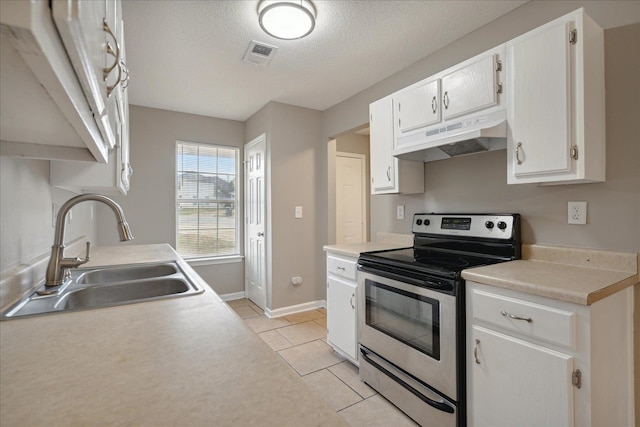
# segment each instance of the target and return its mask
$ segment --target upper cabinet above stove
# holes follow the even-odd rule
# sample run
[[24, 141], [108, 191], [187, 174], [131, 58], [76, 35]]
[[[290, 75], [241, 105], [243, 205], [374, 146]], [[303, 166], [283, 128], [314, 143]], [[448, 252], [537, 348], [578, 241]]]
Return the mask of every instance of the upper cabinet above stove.
[[605, 181], [605, 106], [604, 83], [604, 41], [603, 30], [580, 9], [529, 32], [507, 43], [507, 75], [506, 88], [508, 125], [507, 142], [508, 184], [529, 183], [563, 184], [572, 183], [599, 182]]
[[34, 0], [25, 1], [0, 2], [1, 44], [2, 48], [1, 71], [1, 110], [2, 154], [45, 159], [76, 160], [106, 163], [111, 149], [117, 145], [118, 125], [115, 90], [127, 79], [126, 67], [120, 58], [121, 32], [120, 0], [93, 1], [67, 0]]

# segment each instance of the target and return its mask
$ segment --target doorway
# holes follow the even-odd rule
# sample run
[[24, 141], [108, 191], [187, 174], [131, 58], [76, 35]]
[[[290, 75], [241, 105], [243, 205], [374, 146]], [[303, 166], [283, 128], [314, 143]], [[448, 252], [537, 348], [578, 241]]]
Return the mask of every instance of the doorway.
[[[370, 241], [370, 201], [369, 128], [356, 131], [352, 131], [338, 136], [328, 142], [328, 198], [329, 236], [328, 243], [353, 243]], [[359, 176], [357, 184], [354, 182], [352, 187], [346, 188], [338, 181], [344, 177], [347, 168], [353, 176]], [[342, 178], [338, 176], [342, 173]]]

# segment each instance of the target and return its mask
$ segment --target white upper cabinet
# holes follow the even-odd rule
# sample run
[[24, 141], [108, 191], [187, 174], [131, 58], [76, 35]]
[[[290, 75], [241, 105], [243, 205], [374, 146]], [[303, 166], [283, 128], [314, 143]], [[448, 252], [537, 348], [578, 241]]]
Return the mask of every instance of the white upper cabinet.
[[443, 132], [460, 132], [475, 124], [496, 119], [484, 117], [499, 110], [504, 113], [504, 104], [501, 98], [502, 86], [503, 63], [505, 55], [505, 46], [501, 45], [414, 84], [391, 95], [394, 103], [394, 137], [393, 154], [405, 158], [423, 158], [427, 160], [437, 160], [450, 157], [443, 154], [442, 157], [428, 159], [423, 156], [414, 156], [410, 154], [434, 146], [434, 139], [441, 138]]
[[507, 51], [508, 183], [561, 183], [601, 182], [605, 180], [605, 109], [604, 86], [604, 42], [602, 29], [580, 9], [525, 34], [507, 43]]
[[117, 25], [119, 38], [122, 42], [119, 47], [120, 51], [121, 83], [114, 88], [106, 103], [109, 119], [109, 125], [113, 132], [115, 145], [109, 152], [108, 164], [100, 164], [85, 162], [52, 161], [50, 168], [50, 179], [51, 185], [70, 191], [78, 193], [97, 192], [104, 194], [127, 194], [130, 189], [130, 183], [133, 170], [130, 163], [129, 134], [128, 76], [123, 34], [123, 24], [121, 20]]
[[46, 159], [84, 161], [106, 163], [109, 149], [116, 145], [117, 120], [115, 108], [109, 108], [110, 95], [125, 77], [120, 52], [122, 38], [118, 36], [121, 8], [119, 0], [90, 1], [70, 0], [34, 0], [24, 1], [0, 2], [0, 14], [2, 50], [0, 81], [2, 91], [0, 128], [2, 132], [1, 154]]
[[424, 162], [399, 160], [392, 154], [394, 139], [393, 108], [393, 101], [391, 97], [387, 97], [370, 104], [370, 154], [371, 188], [372, 194], [419, 193], [424, 193]]
[[394, 103], [395, 122], [397, 135], [401, 136], [417, 129], [441, 122], [440, 93], [440, 79], [435, 79], [424, 83], [403, 92], [398, 93], [393, 99]]
[[393, 191], [395, 184], [395, 173], [398, 161], [392, 155], [393, 133], [392, 110], [393, 108], [392, 99], [388, 97], [370, 104], [370, 145], [372, 192], [374, 194], [385, 191]]
[[444, 121], [494, 106], [498, 104], [498, 94], [501, 90], [497, 78], [497, 73], [501, 67], [499, 55], [493, 51], [476, 58], [469, 63], [465, 62], [458, 68], [442, 76], [442, 102], [443, 110], [442, 114]]

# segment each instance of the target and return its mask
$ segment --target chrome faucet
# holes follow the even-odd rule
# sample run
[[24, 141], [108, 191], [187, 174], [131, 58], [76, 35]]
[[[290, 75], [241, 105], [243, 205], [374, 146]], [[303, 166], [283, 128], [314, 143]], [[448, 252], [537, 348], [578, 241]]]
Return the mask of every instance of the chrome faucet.
[[126, 241], [134, 239], [132, 235], [122, 209], [117, 203], [110, 198], [99, 194], [83, 194], [70, 199], [62, 205], [57, 215], [54, 242], [52, 246], [50, 259], [47, 268], [45, 286], [44, 290], [38, 293], [42, 295], [55, 294], [64, 283], [70, 268], [75, 268], [89, 261], [90, 242], [87, 242], [85, 258], [64, 258], [64, 240], [66, 217], [69, 210], [78, 203], [85, 201], [96, 201], [104, 203], [111, 208], [117, 218], [120, 241]]

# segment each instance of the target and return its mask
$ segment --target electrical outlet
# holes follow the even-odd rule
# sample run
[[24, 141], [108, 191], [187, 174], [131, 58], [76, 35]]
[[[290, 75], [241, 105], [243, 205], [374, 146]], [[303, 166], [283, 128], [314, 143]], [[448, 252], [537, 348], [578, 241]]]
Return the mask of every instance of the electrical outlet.
[[568, 202], [568, 224], [579, 224], [584, 225], [587, 221], [587, 202]]
[[405, 206], [403, 205], [397, 205], [397, 219], [399, 220], [403, 220], [405, 216]]
[[294, 213], [294, 217], [297, 219], [303, 218], [303, 215], [302, 206], [295, 206]]

